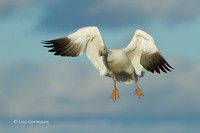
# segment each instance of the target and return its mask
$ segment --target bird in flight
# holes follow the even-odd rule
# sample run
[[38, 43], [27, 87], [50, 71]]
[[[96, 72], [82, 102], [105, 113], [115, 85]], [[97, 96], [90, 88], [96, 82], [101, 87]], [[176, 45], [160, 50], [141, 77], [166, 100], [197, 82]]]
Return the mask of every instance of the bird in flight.
[[172, 71], [169, 69], [173, 69], [164, 58], [159, 51], [155, 44], [153, 39], [150, 35], [145, 32], [141, 30], [136, 30], [136, 31], [130, 43], [126, 48], [118, 49], [110, 49], [105, 46], [99, 31], [98, 27], [85, 27], [79, 29], [75, 32], [64, 37], [58, 39], [47, 41], [43, 41], [44, 47], [51, 48], [48, 52], [54, 52], [54, 55], [67, 56], [76, 57], [85, 54], [95, 67], [95, 68], [99, 70], [101, 76], [105, 75], [112, 78], [114, 82], [114, 88], [110, 98], [114, 100], [114, 103], [118, 99], [119, 95], [118, 89], [116, 87], [116, 81], [122, 82], [127, 84], [134, 83], [136, 87], [135, 92], [139, 99], [144, 95], [140, 88], [138, 87], [137, 82], [138, 78], [143, 77], [144, 73], [144, 69], [153, 73], [155, 72], [160, 73], [160, 71], [167, 73], [167, 71]]

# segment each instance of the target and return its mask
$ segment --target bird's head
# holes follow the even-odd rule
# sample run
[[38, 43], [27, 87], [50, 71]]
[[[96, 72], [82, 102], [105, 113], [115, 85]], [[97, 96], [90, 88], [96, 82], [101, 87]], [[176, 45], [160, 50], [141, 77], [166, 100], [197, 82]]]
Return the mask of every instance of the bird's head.
[[105, 55], [109, 54], [108, 53], [108, 49], [104, 46], [100, 46], [99, 51], [99, 57]]

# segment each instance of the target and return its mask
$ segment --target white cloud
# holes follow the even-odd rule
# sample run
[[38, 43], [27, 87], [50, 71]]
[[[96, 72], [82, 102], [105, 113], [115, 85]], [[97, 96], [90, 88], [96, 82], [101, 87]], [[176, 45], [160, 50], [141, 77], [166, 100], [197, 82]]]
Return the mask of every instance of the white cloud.
[[33, 0], [1, 0], [0, 3], [0, 7], [4, 7], [12, 4], [12, 5], [21, 6], [25, 5], [31, 1]]
[[112, 123], [105, 121], [83, 121], [85, 122], [77, 121], [72, 121], [74, 122], [66, 121], [68, 122], [63, 121], [63, 122], [50, 123], [49, 125], [15, 125], [15, 128], [10, 128], [9, 126], [14, 127], [10, 125], [2, 127], [1, 125], [0, 127], [1, 131], [10, 132], [21, 133], [26, 132], [33, 133], [37, 132], [44, 133], [53, 133], [57, 132], [62, 133], [67, 133], [65, 132], [74, 133], [103, 133], [101, 132], [108, 133], [112, 132], [119, 133], [123, 132], [130, 133], [134, 132], [147, 133], [165, 133], [174, 132], [179, 133], [198, 132], [200, 129], [200, 127], [196, 125], [188, 124], [184, 124], [175, 122], [171, 123], [167, 122], [161, 123], [153, 123], [155, 122], [149, 123], [130, 123], [132, 122], [121, 124], [123, 123], [116, 122], [118, 121]]
[[31, 3], [33, 1], [31, 0], [1, 0], [0, 3], [0, 14], [3, 14], [4, 15], [15, 11]]
[[[109, 97], [113, 88], [113, 80], [105, 77], [99, 77], [98, 73], [91, 64], [83, 64], [81, 67], [69, 62], [61, 63], [29, 63], [25, 62], [2, 68], [0, 79], [0, 91], [2, 96], [0, 102], [1, 107], [0, 116], [19, 117], [25, 117], [44, 116], [53, 117], [64, 116], [68, 117], [105, 116], [103, 118], [116, 116], [123, 117], [125, 113], [131, 117], [147, 116], [150, 117], [163, 117], [170, 116], [170, 120], [174, 118], [172, 116], [180, 117], [185, 116], [189, 117], [196, 116], [200, 110], [198, 93], [200, 93], [198, 79], [200, 78], [199, 75], [200, 64], [185, 60], [177, 62], [182, 59], [177, 58], [173, 60], [169, 60], [170, 64], [176, 69], [172, 73], [164, 74], [147, 74], [139, 83], [139, 87], [143, 90], [145, 97], [140, 100], [134, 94], [135, 85], [116, 84], [119, 89], [120, 97], [115, 104]], [[184, 67], [189, 63], [188, 67]], [[188, 78], [188, 84], [186, 83]]]
[[102, 12], [102, 9], [111, 11], [115, 11], [119, 16], [122, 15], [134, 16], [138, 17], [136, 19], [141, 17], [142, 18], [150, 18], [154, 17], [173, 18], [174, 20], [174, 17], [180, 18], [185, 17], [190, 17], [194, 15], [199, 14], [200, 11], [198, 7], [199, 1], [197, 0], [190, 0], [192, 1], [184, 0], [170, 0], [166, 1], [154, 0], [108, 0], [104, 1], [99, 3], [100, 4], [96, 4], [90, 8], [95, 12], [93, 13], [98, 13]]
[[[153, 0], [103, 0], [99, 1], [95, 0], [90, 0], [80, 1], [78, 5], [76, 1], [69, 0], [67, 1], [61, 0], [47, 6], [45, 14], [40, 23], [38, 27], [44, 28], [48, 31], [64, 31], [83, 27], [93, 25], [100, 27], [112, 28], [115, 27], [126, 27], [127, 25], [132, 26], [142, 26], [144, 27], [148, 25], [153, 21], [158, 20], [166, 24], [180, 24], [176, 22], [184, 22], [192, 19], [199, 16], [200, 10], [198, 6], [200, 3], [198, 0], [190, 0], [192, 1], [184, 0], [171, 0], [167, 1]], [[66, 9], [66, 5], [68, 5]]]

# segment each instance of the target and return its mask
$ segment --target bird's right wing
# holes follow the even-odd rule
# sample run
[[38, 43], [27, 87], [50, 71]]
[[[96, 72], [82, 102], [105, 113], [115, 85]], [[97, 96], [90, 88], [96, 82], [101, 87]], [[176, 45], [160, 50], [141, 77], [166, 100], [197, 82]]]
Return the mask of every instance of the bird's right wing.
[[102, 57], [100, 57], [98, 56], [99, 48], [100, 46], [104, 46], [104, 44], [99, 31], [97, 27], [84, 27], [86, 28], [82, 28], [71, 34], [62, 38], [57, 39], [48, 41], [41, 42], [48, 45], [46, 45], [44, 47], [53, 48], [48, 51], [51, 52], [55, 52], [54, 55], [66, 56], [70, 56], [74, 57], [82, 55], [84, 53], [85, 53], [94, 66], [99, 70], [101, 76], [105, 74], [107, 71], [104, 64], [103, 65]]
[[160, 73], [160, 69], [161, 70], [166, 73], [167, 71], [171, 71], [170, 68], [173, 69], [164, 58], [159, 51], [155, 44], [153, 39], [150, 35], [145, 32], [141, 30], [136, 30], [136, 31], [133, 38], [128, 46], [124, 49], [131, 61], [136, 71], [137, 75], [141, 75], [141, 73], [144, 67], [147, 70], [152, 72], [153, 74], [155, 70], [158, 73]]

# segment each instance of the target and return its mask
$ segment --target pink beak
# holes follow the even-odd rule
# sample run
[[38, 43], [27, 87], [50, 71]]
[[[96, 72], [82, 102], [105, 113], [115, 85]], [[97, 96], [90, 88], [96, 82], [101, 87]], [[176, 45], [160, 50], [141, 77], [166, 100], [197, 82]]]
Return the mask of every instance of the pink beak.
[[103, 55], [103, 50], [99, 50], [99, 57]]

